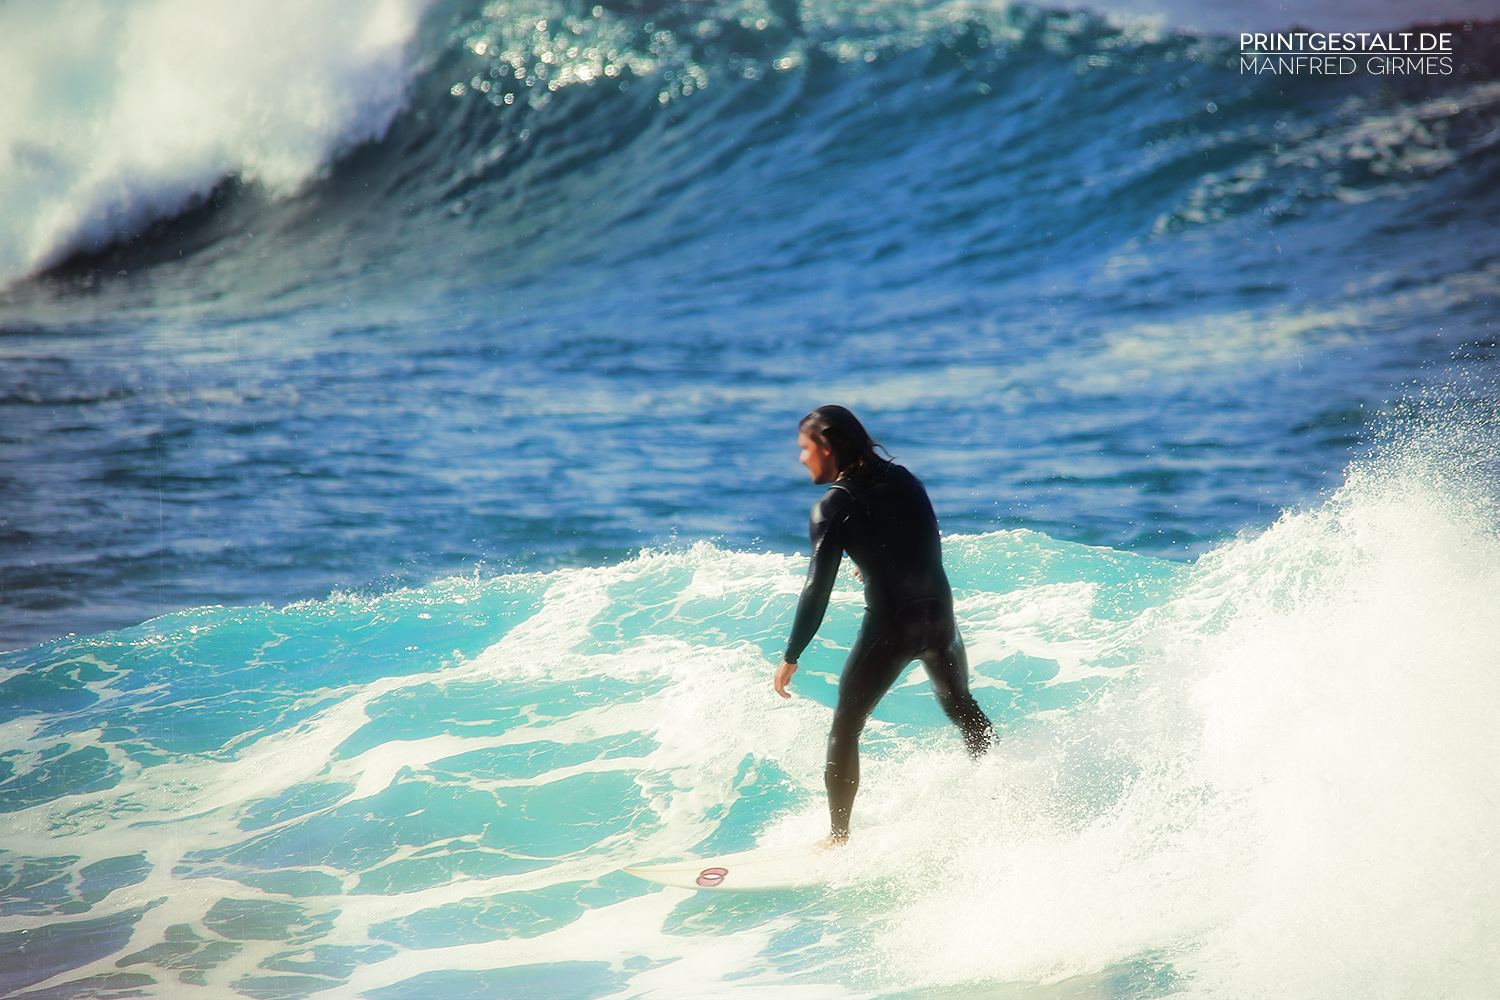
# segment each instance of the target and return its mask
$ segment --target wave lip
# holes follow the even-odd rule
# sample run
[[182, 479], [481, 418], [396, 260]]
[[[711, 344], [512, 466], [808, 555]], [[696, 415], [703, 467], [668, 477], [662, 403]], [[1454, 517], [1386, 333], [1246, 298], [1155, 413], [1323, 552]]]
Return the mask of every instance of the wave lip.
[[415, 67], [407, 52], [428, 0], [273, 0], [249, 6], [205, 6], [186, 0], [152, 0], [127, 6], [96, 0], [55, 5], [17, 4], [0, 7], [0, 62], [7, 66], [8, 94], [0, 121], [0, 284], [9, 283], [81, 251], [97, 251], [153, 221], [188, 209], [227, 178], [238, 178], [276, 196], [292, 193], [312, 179], [342, 150], [382, 135], [400, 110]]

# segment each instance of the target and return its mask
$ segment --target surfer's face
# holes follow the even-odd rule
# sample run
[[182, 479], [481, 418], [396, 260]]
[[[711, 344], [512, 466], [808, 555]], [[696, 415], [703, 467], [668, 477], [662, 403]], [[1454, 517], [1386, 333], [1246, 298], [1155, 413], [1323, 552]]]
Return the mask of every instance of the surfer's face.
[[799, 461], [808, 469], [813, 483], [818, 484], [830, 483], [837, 478], [838, 470], [831, 451], [821, 445], [804, 432], [799, 432], [798, 443], [801, 450]]

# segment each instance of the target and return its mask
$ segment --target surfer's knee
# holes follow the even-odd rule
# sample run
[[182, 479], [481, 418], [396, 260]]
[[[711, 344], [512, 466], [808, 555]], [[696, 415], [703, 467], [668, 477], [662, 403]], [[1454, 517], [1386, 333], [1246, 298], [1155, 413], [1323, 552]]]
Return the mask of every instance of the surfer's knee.
[[951, 722], [965, 728], [974, 717], [985, 718], [984, 714], [971, 693], [966, 690], [960, 692], [950, 689], [943, 691], [936, 691], [940, 707]]
[[857, 747], [858, 740], [868, 720], [868, 714], [853, 712], [841, 713], [836, 711], [831, 724], [829, 739], [830, 750], [836, 743], [841, 744], [848, 743], [851, 748]]

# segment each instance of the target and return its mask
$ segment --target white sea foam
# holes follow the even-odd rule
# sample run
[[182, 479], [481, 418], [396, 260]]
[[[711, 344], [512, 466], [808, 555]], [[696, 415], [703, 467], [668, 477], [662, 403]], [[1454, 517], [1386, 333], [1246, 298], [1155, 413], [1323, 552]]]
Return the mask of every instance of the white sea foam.
[[306, 184], [340, 150], [382, 134], [399, 109], [414, 66], [407, 50], [427, 0], [266, 0], [252, 4], [157, 0], [116, 3], [109, 0], [18, 0], [0, 6], [0, 65], [5, 66], [5, 99], [0, 102], [0, 285], [79, 250], [96, 249], [156, 218], [177, 212], [230, 176], [256, 182], [274, 196]]
[[1500, 545], [1477, 454], [1456, 434], [1434, 456], [1431, 435], [1353, 473], [1341, 492], [1319, 509], [1289, 515], [1262, 535], [1225, 546], [1201, 560], [1183, 597], [1142, 619], [1136, 638], [1143, 654], [1134, 682], [1085, 710], [1050, 718], [1031, 735], [1001, 745], [994, 763], [971, 775], [946, 774], [918, 754], [882, 782], [890, 799], [879, 807], [905, 856], [929, 856], [940, 878], [905, 895], [882, 935], [893, 978], [935, 986], [973, 982], [1061, 980], [1166, 957], [1187, 993], [1215, 998], [1489, 997], [1500, 982], [1500, 944], [1492, 920], [1500, 904], [1500, 864], [1491, 848], [1500, 826], [1500, 755]]

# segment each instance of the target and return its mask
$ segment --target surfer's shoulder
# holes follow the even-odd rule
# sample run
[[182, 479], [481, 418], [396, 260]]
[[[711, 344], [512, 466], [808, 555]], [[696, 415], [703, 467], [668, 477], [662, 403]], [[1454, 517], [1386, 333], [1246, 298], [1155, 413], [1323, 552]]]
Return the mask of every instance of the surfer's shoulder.
[[857, 488], [854, 484], [836, 482], [829, 485], [822, 497], [812, 506], [811, 517], [813, 523], [817, 524], [838, 516], [853, 499]]
[[903, 492], [920, 492], [925, 494], [925, 487], [920, 479], [906, 467], [891, 462], [886, 465], [882, 479], [882, 484], [891, 489]]

